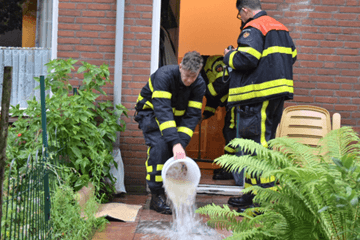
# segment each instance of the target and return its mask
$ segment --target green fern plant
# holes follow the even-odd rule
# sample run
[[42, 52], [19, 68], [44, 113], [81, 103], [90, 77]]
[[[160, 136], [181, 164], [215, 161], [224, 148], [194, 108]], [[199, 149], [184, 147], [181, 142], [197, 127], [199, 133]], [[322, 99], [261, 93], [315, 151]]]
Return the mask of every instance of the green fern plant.
[[[337, 239], [341, 240], [360, 239], [360, 160], [360, 148], [359, 137], [350, 126], [332, 131], [322, 139], [318, 147], [314, 148], [299, 143], [295, 140], [284, 137], [269, 141], [270, 150], [251, 140], [241, 139], [235, 139], [229, 144], [238, 147], [250, 155], [239, 156], [224, 155], [214, 160], [217, 164], [232, 171], [241, 171], [244, 167], [247, 174], [258, 174], [265, 178], [273, 176], [277, 179], [277, 190], [275, 191], [254, 186], [246, 189], [244, 193], [252, 191], [257, 193], [254, 199], [261, 207], [254, 209], [248, 209], [243, 213], [238, 213], [227, 206], [208, 205], [197, 209], [197, 213], [209, 215], [210, 219], [207, 223], [211, 226], [225, 228], [233, 231], [233, 236], [226, 239], [302, 239]], [[262, 215], [255, 215], [254, 211], [262, 212]]]

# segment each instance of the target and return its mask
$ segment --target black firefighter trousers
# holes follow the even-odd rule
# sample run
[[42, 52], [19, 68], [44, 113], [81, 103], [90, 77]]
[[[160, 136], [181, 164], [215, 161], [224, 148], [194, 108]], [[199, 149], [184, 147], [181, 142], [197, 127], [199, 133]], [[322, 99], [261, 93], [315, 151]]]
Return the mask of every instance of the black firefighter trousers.
[[[225, 119], [225, 124], [223, 132], [227, 145], [233, 138], [238, 138], [251, 139], [265, 147], [268, 147], [267, 142], [275, 137], [277, 127], [280, 122], [284, 105], [284, 98], [278, 98], [276, 99], [268, 100], [263, 102], [235, 107], [228, 109]], [[245, 183], [244, 185], [243, 178], [244, 171], [238, 172], [236, 170], [233, 174], [236, 185], [241, 186], [245, 185], [245, 189], [253, 185], [257, 185], [266, 188], [272, 188], [274, 185], [274, 178], [264, 179], [257, 176], [245, 176]], [[240, 151], [231, 150], [228, 146], [228, 152], [225, 147], [225, 153], [232, 154], [230, 153], [240, 156], [247, 153]]]
[[163, 138], [156, 122], [154, 113], [151, 111], [139, 111], [135, 117], [135, 121], [139, 122], [139, 128], [142, 129], [146, 145], [148, 146], [147, 153], [147, 159], [145, 163], [147, 172], [146, 179], [148, 185], [152, 194], [159, 194], [164, 192], [163, 185], [163, 180], [161, 174], [164, 164], [167, 160], [173, 156], [172, 148]]

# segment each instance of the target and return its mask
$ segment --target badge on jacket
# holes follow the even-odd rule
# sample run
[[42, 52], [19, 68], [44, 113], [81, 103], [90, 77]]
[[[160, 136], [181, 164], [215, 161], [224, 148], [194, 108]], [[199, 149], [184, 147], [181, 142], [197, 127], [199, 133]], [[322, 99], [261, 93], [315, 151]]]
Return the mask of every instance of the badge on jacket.
[[246, 38], [250, 36], [250, 32], [246, 32], [243, 34], [243, 38]]

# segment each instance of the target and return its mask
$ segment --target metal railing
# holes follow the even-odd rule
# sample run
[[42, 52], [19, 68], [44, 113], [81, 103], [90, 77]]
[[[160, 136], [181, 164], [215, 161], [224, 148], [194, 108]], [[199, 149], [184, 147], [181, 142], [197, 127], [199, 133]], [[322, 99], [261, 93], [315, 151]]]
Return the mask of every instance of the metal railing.
[[4, 187], [3, 215], [1, 220], [0, 235], [0, 240], [37, 239], [51, 239], [50, 208], [50, 190], [56, 186], [56, 176], [49, 170], [49, 166], [59, 166], [61, 159], [65, 156], [62, 152], [63, 146], [59, 146], [56, 136], [56, 132], [49, 134], [50, 146], [48, 146], [48, 134], [46, 128], [45, 93], [44, 86], [44, 76], [40, 77], [42, 128], [43, 147], [36, 152], [35, 156], [29, 155], [27, 162], [25, 166], [17, 166], [16, 159], [12, 160], [9, 167], [9, 171], [7, 176], [5, 176]]

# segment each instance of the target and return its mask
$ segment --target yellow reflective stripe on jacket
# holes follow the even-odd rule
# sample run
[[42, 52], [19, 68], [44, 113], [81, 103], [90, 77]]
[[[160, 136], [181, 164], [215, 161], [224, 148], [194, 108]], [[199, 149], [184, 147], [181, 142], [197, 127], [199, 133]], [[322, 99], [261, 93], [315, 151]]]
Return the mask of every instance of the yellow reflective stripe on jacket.
[[234, 51], [230, 54], [229, 59], [229, 65], [233, 70], [234, 68], [233, 61], [234, 55], [235, 55], [237, 51]]
[[249, 54], [253, 56], [257, 59], [260, 59], [262, 54], [260, 52], [253, 48], [249, 47], [238, 47], [237, 51], [242, 52], [244, 52]]
[[184, 115], [186, 110], [176, 110], [174, 107], [173, 110], [174, 116], [183, 116]]
[[221, 102], [225, 102], [227, 99], [229, 94], [224, 95], [221, 99], [220, 98]]
[[267, 118], [266, 111], [267, 107], [269, 103], [269, 101], [268, 100], [263, 102], [263, 105], [261, 109], [261, 130], [260, 141], [261, 145], [267, 148], [268, 146], [268, 144], [265, 137], [266, 129], [266, 125], [265, 123]]
[[147, 101], [146, 101], [143, 107], [143, 109], [153, 109], [153, 104], [151, 102]]
[[229, 90], [229, 97], [228, 101], [231, 102], [242, 101], [254, 98], [260, 97], [264, 97], [276, 94], [287, 92], [293, 93], [294, 89], [293, 88], [293, 81], [291, 80], [284, 79], [280, 79], [278, 80], [268, 81], [268, 82], [257, 84], [248, 85], [243, 87], [235, 88]]
[[202, 102], [190, 101], [189, 100], [188, 106], [191, 107], [195, 108], [202, 109]]
[[292, 56], [294, 59], [297, 55], [297, 49], [295, 49], [292, 54]]
[[207, 111], [214, 113], [216, 112], [216, 109], [208, 106], [206, 106], [204, 110]]
[[183, 127], [179, 127], [177, 128], [178, 132], [182, 132], [190, 136], [190, 139], [192, 137], [193, 133], [193, 131], [189, 128], [185, 127], [181, 126]]
[[164, 131], [162, 130], [173, 127], [176, 127], [176, 124], [174, 120], [170, 120], [172, 121], [167, 121], [161, 124], [160, 123], [159, 129], [160, 127], [160, 131]]
[[149, 79], [149, 87], [152, 93], [154, 91], [151, 80], [151, 76]]
[[293, 52], [291, 48], [287, 47], [272, 46], [274, 47], [270, 47], [264, 50], [262, 54], [262, 57], [264, 57], [270, 54], [276, 53], [280, 53], [285, 54], [293, 55]]
[[139, 93], [136, 103], [142, 100], [143, 98], [140, 93]]
[[216, 89], [214, 88], [212, 83], [209, 83], [207, 86], [209, 90], [209, 92], [210, 92], [212, 96], [216, 96], [217, 94], [218, 93], [214, 90]]
[[162, 98], [171, 99], [172, 95], [170, 92], [162, 91], [155, 91], [154, 93], [153, 91], [152, 98]]

